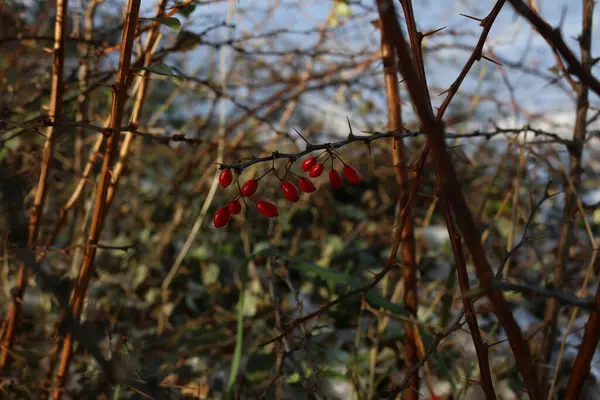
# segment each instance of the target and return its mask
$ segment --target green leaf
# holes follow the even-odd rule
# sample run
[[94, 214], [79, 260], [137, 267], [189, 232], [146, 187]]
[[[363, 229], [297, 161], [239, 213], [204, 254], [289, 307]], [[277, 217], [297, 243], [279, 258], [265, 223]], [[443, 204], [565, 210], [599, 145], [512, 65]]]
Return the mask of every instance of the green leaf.
[[346, 381], [348, 380], [345, 374], [340, 373], [333, 370], [329, 370], [325, 369], [327, 370], [322, 370], [319, 375], [322, 377], [327, 378], [334, 380], [341, 381]]
[[215, 283], [218, 281], [220, 270], [219, 265], [215, 263], [209, 263], [206, 267], [206, 268], [202, 270], [202, 278], [204, 285], [210, 285]]
[[202, 42], [202, 36], [190, 31], [185, 30], [181, 30], [177, 37], [176, 41], [173, 48], [179, 52], [184, 52], [192, 50], [199, 46]]
[[138, 18], [141, 20], [149, 20], [157, 22], [162, 25], [164, 25], [176, 32], [179, 32], [181, 29], [181, 23], [177, 18], [171, 17], [162, 17], [160, 18]]
[[[305, 260], [285, 254], [272, 248], [267, 248], [255, 253], [252, 257], [257, 256], [266, 256], [264, 257], [276, 256], [290, 262], [289, 267], [301, 271], [309, 273], [313, 273], [324, 279], [334, 283], [348, 285], [354, 288], [360, 288], [367, 284], [357, 277], [335, 271], [329, 268], [325, 268]], [[391, 302], [387, 299], [376, 292], [371, 290], [367, 292], [365, 298], [370, 305], [377, 308], [381, 308], [393, 314], [409, 318], [410, 314], [406, 309], [399, 305]]]
[[437, 367], [441, 372], [441, 373], [451, 385], [454, 393], [457, 389], [458, 390], [453, 378], [450, 370], [445, 360], [442, 356], [438, 354], [434, 354], [433, 357], [435, 363]]
[[188, 18], [195, 10], [197, 5], [191, 4], [180, 9], [179, 12], [180, 13], [186, 18]]
[[256, 315], [258, 302], [259, 302], [259, 298], [255, 295], [249, 292], [244, 295], [243, 313], [245, 317], [252, 317]]
[[159, 75], [167, 76], [171, 76], [180, 80], [182, 80], [181, 76], [176, 75], [172, 68], [167, 65], [163, 63], [157, 63], [155, 64], [150, 65], [147, 67], [142, 67], [138, 68], [141, 70], [145, 70]]
[[341, 1], [337, 3], [336, 8], [336, 13], [337, 15], [342, 17], [346, 17], [350, 16], [350, 7], [346, 1]]
[[301, 381], [301, 378], [298, 372], [294, 372], [286, 378], [286, 383], [291, 384], [297, 383]]
[[262, 256], [269, 257], [276, 256], [287, 261], [291, 261], [290, 267], [297, 270], [309, 273], [313, 273], [324, 279], [334, 283], [354, 286], [359, 287], [362, 283], [360, 279], [326, 268], [320, 266], [305, 260], [282, 253], [272, 248], [268, 248], [255, 252], [255, 256]]
[[398, 316], [407, 317], [407, 318], [411, 315], [405, 308], [398, 304], [393, 303], [384, 297], [373, 291], [369, 291], [365, 297], [367, 301], [371, 306], [386, 310], [387, 311]]

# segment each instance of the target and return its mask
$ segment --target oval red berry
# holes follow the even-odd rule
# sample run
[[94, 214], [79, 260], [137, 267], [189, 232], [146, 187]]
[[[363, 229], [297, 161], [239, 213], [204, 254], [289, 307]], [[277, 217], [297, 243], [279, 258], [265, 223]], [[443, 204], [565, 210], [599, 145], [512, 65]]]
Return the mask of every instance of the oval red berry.
[[239, 201], [237, 200], [230, 200], [228, 204], [228, 209], [231, 215], [236, 215], [240, 213], [241, 211], [241, 205]]
[[231, 215], [229, 209], [225, 207], [226, 208], [221, 208], [216, 211], [213, 217], [213, 224], [216, 228], [220, 228], [226, 226], [229, 221]]
[[321, 175], [324, 169], [324, 165], [322, 164], [316, 164], [310, 169], [309, 174], [312, 178], [317, 177]]
[[299, 192], [296, 186], [292, 183], [284, 181], [285, 182], [282, 182], [280, 186], [282, 191], [284, 195], [289, 201], [294, 202], [298, 201], [299, 197]]
[[343, 173], [347, 180], [354, 184], [358, 184], [361, 180], [359, 172], [354, 168], [351, 166], [346, 165], [343, 169]]
[[299, 179], [298, 183], [302, 191], [306, 193], [311, 193], [316, 191], [316, 188], [312, 182], [307, 178], [303, 177]]
[[330, 170], [329, 173], [329, 179], [332, 187], [335, 189], [339, 188], [342, 184], [342, 180], [340, 174], [335, 170]]
[[278, 214], [277, 207], [273, 204], [267, 201], [263, 200], [259, 200], [257, 203], [257, 207], [260, 213], [266, 217], [271, 218], [276, 217]]
[[315, 157], [309, 157], [302, 162], [302, 169], [305, 171], [309, 171], [313, 166], [317, 164], [317, 161]]
[[258, 187], [258, 181], [254, 179], [252, 179], [248, 181], [241, 187], [241, 194], [246, 197], [249, 197], [253, 195], [256, 191]]
[[224, 169], [221, 173], [219, 177], [219, 181], [220, 185], [224, 188], [228, 187], [232, 182], [233, 178], [232, 171], [229, 169]]

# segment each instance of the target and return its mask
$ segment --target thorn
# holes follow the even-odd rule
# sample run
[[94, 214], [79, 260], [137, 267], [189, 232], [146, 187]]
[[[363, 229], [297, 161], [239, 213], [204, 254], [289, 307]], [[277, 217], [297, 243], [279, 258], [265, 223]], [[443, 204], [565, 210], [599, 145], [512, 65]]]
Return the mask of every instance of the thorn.
[[565, 23], [567, 9], [566, 5], [563, 5], [561, 12], [560, 23], [559, 21], [559, 26], [561, 29], [564, 25], [564, 21]]
[[553, 78], [548, 84], [543, 87], [546, 88], [554, 85], [558, 83], [562, 78], [562, 76], [558, 76], [558, 77]]
[[423, 33], [423, 37], [426, 37], [434, 34], [444, 29], [446, 29], [446, 26], [443, 27], [429, 32], [428, 32], [424, 34]]
[[485, 20], [475, 17], [460, 13], [458, 14], [460, 15], [467, 18], [480, 22], [480, 23], [484, 21]]
[[497, 65], [502, 66], [502, 64], [490, 58], [483, 55], [481, 55], [481, 57]]
[[438, 96], [441, 96], [451, 91], [452, 90], [452, 86], [451, 85], [448, 89], [438, 94]]
[[301, 134], [294, 128], [294, 131], [305, 141], [307, 145], [312, 147], [313, 145]]
[[351, 138], [354, 137], [353, 131], [349, 120], [349, 118], [346, 114], [348, 124], [349, 126], [349, 135], [347, 135]]

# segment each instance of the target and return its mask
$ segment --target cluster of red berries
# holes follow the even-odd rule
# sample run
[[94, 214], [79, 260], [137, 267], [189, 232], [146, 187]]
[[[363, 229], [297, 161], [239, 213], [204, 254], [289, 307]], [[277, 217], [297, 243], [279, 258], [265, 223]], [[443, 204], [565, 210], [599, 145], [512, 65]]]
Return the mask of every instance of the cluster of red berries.
[[[213, 225], [217, 228], [224, 227], [229, 221], [232, 215], [238, 215], [241, 211], [241, 206], [240, 199], [246, 198], [252, 200], [249, 198], [257, 192], [259, 179], [250, 179], [242, 185], [237, 196], [228, 202], [227, 207], [219, 208], [215, 213], [213, 217]], [[313, 178], [319, 177], [324, 171], [324, 163], [319, 163], [316, 157], [309, 157], [302, 162], [302, 169], [306, 172]], [[291, 202], [297, 202], [300, 196], [300, 192], [295, 184], [285, 180], [285, 176], [281, 183], [280, 187], [285, 198]], [[270, 202], [262, 199], [256, 202], [256, 207], [261, 214], [268, 218], [275, 218], [278, 214], [277, 206]], [[343, 174], [348, 181], [354, 184], [360, 183], [360, 175], [356, 169], [344, 163]], [[299, 178], [298, 183], [300, 190], [306, 193], [311, 193], [316, 191], [316, 187], [308, 177], [300, 177], [292, 172], [292, 174]], [[219, 183], [224, 188], [228, 187], [233, 181], [233, 174], [231, 169], [224, 169], [219, 176]], [[340, 187], [342, 183], [342, 179], [340, 174], [333, 168], [329, 172], [329, 179], [332, 187], [336, 189]], [[273, 168], [264, 175], [270, 172]], [[289, 169], [285, 172], [290, 172]]]

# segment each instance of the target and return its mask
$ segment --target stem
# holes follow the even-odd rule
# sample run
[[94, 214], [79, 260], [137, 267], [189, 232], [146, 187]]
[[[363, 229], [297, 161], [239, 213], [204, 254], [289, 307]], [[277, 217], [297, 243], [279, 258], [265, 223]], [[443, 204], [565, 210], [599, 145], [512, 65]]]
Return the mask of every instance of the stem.
[[[406, 161], [404, 143], [401, 138], [394, 138], [392, 153], [394, 168], [400, 193], [405, 193], [399, 200], [399, 212], [409, 212], [407, 221], [402, 230], [401, 245], [402, 270], [404, 289], [404, 303], [413, 317], [417, 318], [418, 300], [414, 227], [410, 213], [406, 208], [408, 194], [410, 190], [408, 173], [405, 167]], [[402, 128], [402, 118], [398, 83], [398, 74], [394, 49], [382, 28], [381, 33], [382, 52], [388, 113], [388, 130], [393, 133]], [[419, 362], [416, 338], [417, 329], [411, 322], [405, 322], [404, 356], [407, 369], [411, 368]], [[405, 399], [410, 400], [417, 400], [419, 396], [419, 374], [413, 374], [409, 381], [409, 388], [405, 393]], [[383, 27], [384, 22], [380, 14], [380, 22]], [[418, 44], [414, 44], [419, 48]]]
[[[50, 112], [49, 118], [52, 123], [62, 115], [64, 88], [64, 63], [65, 53], [66, 19], [68, 4], [68, 0], [56, 0], [56, 13], [54, 35], [53, 62], [50, 101]], [[54, 124], [47, 129], [37, 190], [35, 194], [34, 202], [30, 216], [28, 238], [28, 244], [31, 249], [35, 249], [47, 190], [47, 180], [53, 156], [57, 133]], [[0, 352], [0, 377], [8, 374], [12, 359], [10, 355], [22, 309], [21, 305], [28, 281], [28, 271], [24, 265], [20, 262], [16, 291], [6, 319], [5, 332]]]
[[480, 236], [472, 214], [466, 202], [444, 141], [445, 130], [442, 122], [436, 119], [424, 93], [426, 89], [422, 85], [418, 78], [418, 74], [410, 58], [409, 50], [405, 42], [403, 33], [396, 17], [394, 4], [389, 0], [378, 0], [377, 4], [381, 9], [381, 13], [385, 21], [384, 28], [388, 29], [387, 36], [392, 38], [398, 55], [399, 67], [405, 80], [406, 85], [426, 134], [429, 147], [434, 157], [436, 169], [443, 195], [447, 200], [456, 217], [457, 224], [470, 251], [477, 274], [482, 286], [486, 291], [488, 297], [494, 307], [494, 311], [508, 338], [529, 395], [532, 400], [538, 400], [542, 398], [539, 386], [531, 358], [529, 347], [502, 293], [494, 289], [491, 285], [494, 276], [485, 251], [480, 241]]
[[[116, 82], [112, 89], [112, 105], [109, 126], [107, 130], [110, 134], [107, 141], [100, 179], [96, 192], [92, 219], [87, 241], [88, 245], [85, 249], [79, 274], [73, 291], [72, 302], [73, 319], [78, 320], [81, 313], [88, 286], [100, 234], [106, 213], [106, 201], [109, 184], [112, 175], [111, 166], [117, 151], [120, 135], [121, 122], [123, 115], [124, 104], [127, 98], [126, 83], [129, 73], [133, 43], [138, 20], [138, 16], [141, 0], [129, 0], [126, 19], [123, 35], [119, 65]], [[61, 398], [68, 373], [72, 352], [73, 336], [69, 332], [64, 338], [56, 385], [53, 392], [53, 399], [57, 400]]]
[[477, 356], [480, 373], [480, 383], [487, 400], [495, 400], [496, 398], [489, 364], [488, 349], [487, 345], [483, 342], [472, 300], [466, 295], [470, 290], [469, 278], [461, 241], [460, 236], [455, 230], [455, 226], [448, 202], [444, 200], [442, 204], [456, 265], [456, 269], [465, 313], [465, 319], [472, 337]]
[[[563, 225], [570, 225], [565, 233], [564, 240], [561, 232], [561, 240], [559, 250], [559, 261], [555, 267], [554, 285], [559, 288], [562, 284], [562, 279], [571, 237], [571, 223], [577, 211], [577, 203], [576, 192], [581, 182], [581, 175], [583, 171], [581, 158], [586, 134], [586, 122], [589, 105], [588, 99], [589, 89], [586, 82], [580, 81], [577, 87], [577, 114], [574, 135], [574, 139], [579, 142], [579, 146], [574, 147], [571, 153], [571, 178], [573, 185], [569, 187], [566, 193], [565, 207], [563, 217]], [[589, 372], [591, 362], [600, 338], [600, 320], [597, 313], [591, 313], [587, 322], [582, 342], [572, 370], [572, 374], [567, 385], [566, 398], [579, 398], [582, 389], [583, 383]], [[594, 0], [583, 0], [582, 32], [579, 39], [583, 68], [585, 72], [590, 72], [592, 65], [591, 49]], [[548, 344], [553, 343], [556, 333], [557, 317], [559, 313], [555, 312], [552, 318], [548, 338]], [[554, 309], [558, 309], [558, 302], [554, 299], [548, 299], [546, 317]], [[596, 291], [595, 302], [600, 305], [600, 285]], [[550, 349], [542, 355], [549, 357]], [[563, 270], [557, 271], [559, 264]], [[563, 241], [565, 247], [561, 252]]]

